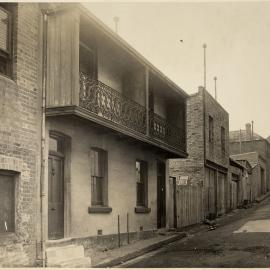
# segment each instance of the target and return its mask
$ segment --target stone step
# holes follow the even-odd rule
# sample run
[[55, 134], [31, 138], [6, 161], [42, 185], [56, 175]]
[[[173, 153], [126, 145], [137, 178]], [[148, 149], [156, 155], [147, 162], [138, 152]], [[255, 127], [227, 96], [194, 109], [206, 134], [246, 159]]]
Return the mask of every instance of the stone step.
[[91, 258], [89, 257], [82, 257], [84, 258], [79, 258], [63, 262], [61, 262], [58, 266], [58, 267], [65, 268], [90, 268], [91, 266]]
[[67, 261], [71, 261], [73, 260], [86, 258], [84, 256], [84, 247], [81, 245], [66, 245], [68, 246], [53, 247], [47, 248], [46, 251], [46, 256], [47, 266], [56, 266]]

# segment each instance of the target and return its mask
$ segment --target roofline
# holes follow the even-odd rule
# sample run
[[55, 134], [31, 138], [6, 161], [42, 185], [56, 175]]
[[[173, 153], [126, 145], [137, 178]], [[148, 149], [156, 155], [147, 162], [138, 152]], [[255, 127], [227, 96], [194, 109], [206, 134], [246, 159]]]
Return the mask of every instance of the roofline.
[[180, 94], [185, 98], [189, 97], [189, 95], [180, 87], [152, 64], [141, 54], [130, 45], [121, 37], [114, 32], [98, 18], [89, 10], [84, 6], [80, 3], [77, 4], [77, 5], [80, 11], [83, 13], [95, 23], [99, 27], [106, 33], [110, 38], [119, 43], [130, 53], [141, 61], [143, 65], [149, 68], [153, 71], [171, 86], [174, 90]]
[[234, 165], [239, 168], [245, 169], [245, 167], [241, 164], [239, 163], [230, 156], [229, 159], [230, 163], [233, 163], [230, 165]]

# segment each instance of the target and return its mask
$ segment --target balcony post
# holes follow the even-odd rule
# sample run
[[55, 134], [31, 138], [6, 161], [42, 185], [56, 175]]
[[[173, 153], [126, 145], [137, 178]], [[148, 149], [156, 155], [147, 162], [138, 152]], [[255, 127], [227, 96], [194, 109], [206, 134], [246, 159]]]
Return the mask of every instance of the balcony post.
[[147, 67], [145, 67], [145, 97], [146, 101], [145, 99], [146, 113], [146, 135], [149, 136], [149, 68]]

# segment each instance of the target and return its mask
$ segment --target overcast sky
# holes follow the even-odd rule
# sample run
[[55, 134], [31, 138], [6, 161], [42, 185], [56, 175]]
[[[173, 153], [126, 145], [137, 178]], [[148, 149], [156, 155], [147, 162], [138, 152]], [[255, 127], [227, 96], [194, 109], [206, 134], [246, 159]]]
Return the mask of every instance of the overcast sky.
[[128, 2], [103, 2], [98, 3], [85, 3], [90, 10], [108, 26], [114, 29], [113, 16], [119, 16], [119, 35], [123, 38], [160, 70], [189, 94], [197, 91], [199, 85], [203, 85], [203, 43], [207, 43], [207, 90], [214, 95], [214, 82], [213, 77], [217, 76], [218, 101], [230, 113], [230, 130], [244, 129], [247, 122], [254, 121], [254, 131], [265, 137], [270, 136], [270, 2], [238, 2], [186, 3], [176, 2], [172, 3], [160, 2], [153, 3], [139, 2], [134, 3]]

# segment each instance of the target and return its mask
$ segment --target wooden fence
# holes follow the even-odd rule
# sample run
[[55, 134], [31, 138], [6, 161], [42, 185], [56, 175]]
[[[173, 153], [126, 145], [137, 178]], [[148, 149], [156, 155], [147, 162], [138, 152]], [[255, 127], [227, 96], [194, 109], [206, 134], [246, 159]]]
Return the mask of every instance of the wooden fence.
[[203, 196], [203, 187], [200, 185], [195, 184], [193, 185], [189, 184], [187, 185], [176, 185], [176, 209], [177, 223], [177, 227], [180, 228], [186, 226], [195, 224], [200, 222], [204, 219]]

